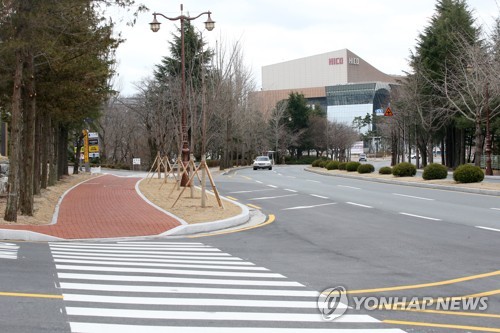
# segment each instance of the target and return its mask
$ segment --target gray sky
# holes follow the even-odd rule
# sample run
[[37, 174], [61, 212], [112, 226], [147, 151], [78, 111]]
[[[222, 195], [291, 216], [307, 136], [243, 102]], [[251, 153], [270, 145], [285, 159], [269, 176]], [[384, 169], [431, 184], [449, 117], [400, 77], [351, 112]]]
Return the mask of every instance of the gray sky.
[[[202, 16], [193, 22], [194, 26], [202, 32], [210, 47], [214, 48], [217, 40], [223, 40], [225, 44], [231, 44], [236, 41], [241, 41], [244, 54], [245, 62], [254, 75], [257, 90], [261, 88], [261, 67], [279, 62], [290, 60], [347, 48], [383, 72], [390, 74], [399, 74], [408, 69], [408, 58], [415, 45], [418, 34], [424, 30], [435, 10], [436, 0], [358, 0], [354, 1], [338, 0], [223, 0], [205, 1], [201, 0], [185, 0], [183, 13], [195, 16], [202, 12], [210, 10], [217, 27], [211, 32], [205, 31], [203, 23], [208, 16]], [[120, 90], [122, 96], [133, 95], [136, 91], [135, 85], [143, 79], [151, 76], [155, 65], [159, 63], [162, 57], [168, 55], [168, 42], [179, 23], [160, 18], [161, 28], [157, 33], [151, 32], [148, 23], [152, 21], [152, 12], [158, 12], [171, 17], [180, 16], [180, 3], [164, 0], [136, 0], [149, 8], [151, 12], [141, 13], [134, 28], [123, 25], [117, 26], [126, 40], [119, 48], [117, 54], [119, 76], [115, 80], [115, 89]], [[494, 18], [499, 16], [499, 8], [496, 0], [468, 0], [469, 7], [473, 10], [478, 24], [487, 27], [486, 32], [491, 29]]]

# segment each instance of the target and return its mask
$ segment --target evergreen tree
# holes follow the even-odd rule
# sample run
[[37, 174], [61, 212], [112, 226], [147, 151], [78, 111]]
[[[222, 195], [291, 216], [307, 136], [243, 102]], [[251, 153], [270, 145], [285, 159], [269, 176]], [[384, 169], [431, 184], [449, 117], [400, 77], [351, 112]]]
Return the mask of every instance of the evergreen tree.
[[[472, 45], [478, 40], [479, 31], [474, 25], [474, 18], [465, 0], [439, 0], [436, 6], [436, 11], [428, 27], [418, 36], [416, 51], [412, 54], [410, 64], [414, 72], [426, 78], [427, 83], [422, 85], [419, 92], [421, 96], [427, 98], [426, 105], [431, 105], [426, 112], [434, 112], [447, 106], [446, 100], [443, 95], [443, 89], [438, 88], [443, 86], [447, 74], [458, 70], [463, 64], [458, 64], [456, 55], [460, 53], [464, 45], [456, 42], [460, 39]], [[452, 120], [446, 128], [446, 164], [451, 167], [457, 166], [464, 157], [460, 152], [460, 131], [456, 129]]]

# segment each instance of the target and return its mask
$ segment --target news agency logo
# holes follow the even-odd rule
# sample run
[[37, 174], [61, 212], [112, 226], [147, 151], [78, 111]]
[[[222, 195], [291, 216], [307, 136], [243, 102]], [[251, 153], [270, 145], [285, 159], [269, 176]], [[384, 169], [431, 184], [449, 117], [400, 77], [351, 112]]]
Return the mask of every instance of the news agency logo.
[[[448, 311], [486, 311], [488, 308], [488, 297], [407, 297], [391, 296], [387, 297], [381, 296], [382, 297], [367, 296], [357, 297], [355, 296], [351, 298], [353, 304], [352, 309], [370, 311], [378, 310], [423, 311], [427, 310]], [[317, 306], [322, 316], [325, 321], [332, 321], [342, 316], [349, 307], [349, 300], [347, 296], [346, 288], [342, 286], [325, 289], [319, 296], [317, 302]]]
[[329, 288], [323, 291], [319, 296], [317, 301], [317, 305], [324, 320], [328, 321], [332, 321], [339, 317], [343, 315], [347, 309], [347, 305], [348, 301], [345, 287], [339, 286], [333, 288]]

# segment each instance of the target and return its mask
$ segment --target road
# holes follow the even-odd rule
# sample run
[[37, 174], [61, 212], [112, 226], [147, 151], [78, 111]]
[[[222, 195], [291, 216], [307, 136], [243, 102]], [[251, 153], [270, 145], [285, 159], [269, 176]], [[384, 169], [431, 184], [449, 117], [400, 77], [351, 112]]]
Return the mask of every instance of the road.
[[[217, 185], [222, 194], [249, 206], [260, 209], [270, 217], [265, 226], [248, 230], [201, 237], [150, 241], [87, 243], [3, 243], [2, 271], [0, 301], [0, 326], [7, 332], [129, 332], [165, 332], [338, 332], [445, 332], [500, 331], [500, 201], [498, 197], [402, 186], [306, 173], [301, 166], [287, 166], [266, 170], [242, 169], [216, 178]], [[434, 297], [484, 295], [488, 297], [488, 310], [479, 312], [455, 311], [375, 310], [349, 309], [340, 321], [328, 322], [321, 319], [315, 304], [318, 292], [334, 286], [344, 286], [352, 297]]]

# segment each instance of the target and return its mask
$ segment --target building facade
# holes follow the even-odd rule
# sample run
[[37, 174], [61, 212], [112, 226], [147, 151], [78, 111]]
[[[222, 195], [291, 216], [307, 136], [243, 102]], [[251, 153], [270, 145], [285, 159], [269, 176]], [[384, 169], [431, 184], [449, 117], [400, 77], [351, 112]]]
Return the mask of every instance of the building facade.
[[355, 117], [365, 117], [367, 113], [377, 115], [389, 105], [391, 86], [395, 85], [398, 77], [383, 73], [349, 50], [345, 49], [270, 65], [262, 67], [262, 90], [254, 95], [258, 98], [259, 108], [264, 114], [268, 114], [276, 105], [278, 101], [286, 99], [291, 92], [298, 92], [304, 95], [311, 105], [318, 104], [327, 110], [328, 120], [347, 123], [351, 125]]

